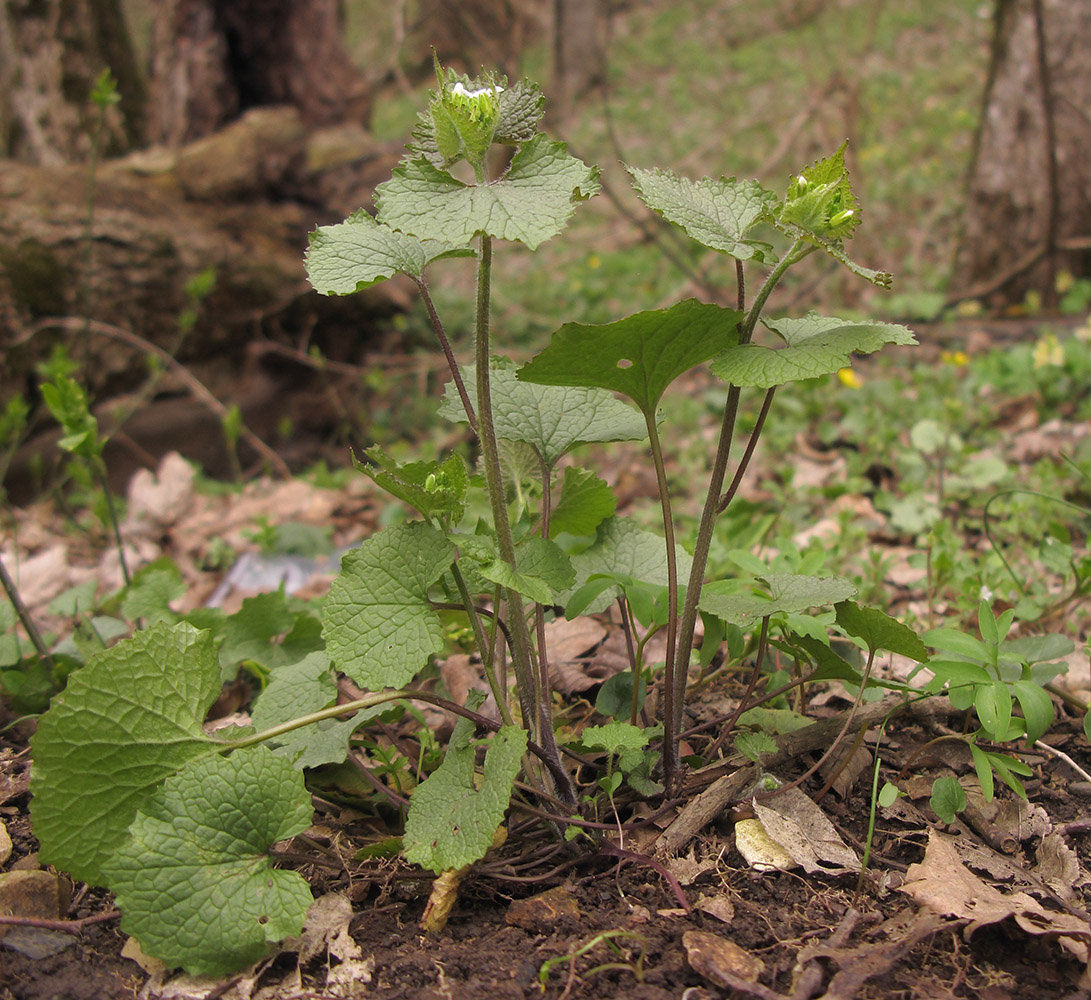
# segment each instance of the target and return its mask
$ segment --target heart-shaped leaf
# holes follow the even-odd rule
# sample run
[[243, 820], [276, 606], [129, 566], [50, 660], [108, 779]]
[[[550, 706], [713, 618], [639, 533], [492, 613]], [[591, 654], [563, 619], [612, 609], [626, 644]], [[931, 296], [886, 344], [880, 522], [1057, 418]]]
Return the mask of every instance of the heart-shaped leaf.
[[736, 345], [722, 352], [708, 367], [716, 376], [733, 385], [765, 388], [835, 372], [851, 364], [851, 354], [870, 354], [886, 344], [916, 345], [916, 338], [907, 327], [883, 322], [852, 322], [810, 313], [799, 319], [762, 320], [767, 327], [782, 337], [787, 346], [778, 350], [756, 344]]
[[418, 239], [379, 223], [366, 211], [362, 209], [349, 216], [344, 223], [322, 227], [311, 233], [305, 261], [309, 281], [316, 290], [325, 295], [347, 295], [366, 288], [401, 272], [419, 278], [428, 264], [442, 258], [476, 256], [473, 248], [440, 241]]
[[103, 884], [103, 867], [123, 840], [129, 823], [161, 782], [193, 758], [211, 753], [216, 745], [203, 732], [205, 713], [221, 692], [220, 669], [210, 634], [182, 623], [171, 626], [158, 624], [94, 656], [84, 667], [70, 676], [67, 687], [40, 721], [31, 742], [33, 759], [31, 811], [43, 861], [92, 884]]
[[754, 259], [764, 263], [776, 263], [772, 246], [765, 242], [745, 239], [745, 235], [777, 202], [776, 194], [765, 189], [756, 181], [738, 181], [734, 178], [714, 180], [707, 178], [695, 182], [661, 169], [646, 170], [627, 167], [632, 177], [634, 188], [647, 206], [681, 228], [693, 239], [708, 247], [728, 254], [740, 260]]
[[400, 686], [408, 682], [444, 644], [440, 622], [428, 599], [428, 589], [452, 564], [456, 549], [443, 533], [422, 521], [384, 529], [344, 556], [340, 575], [335, 579], [323, 610], [323, 632], [331, 662], [360, 685], [371, 690]]
[[654, 415], [657, 404], [667, 386], [679, 376], [737, 342], [740, 312], [689, 298], [665, 310], [643, 311], [611, 324], [593, 326], [570, 322], [554, 333], [550, 345], [517, 373], [521, 381], [550, 385], [597, 387], [626, 395], [638, 405], [646, 417]]
[[[537, 385], [517, 379], [513, 363], [506, 359], [496, 358], [492, 363], [490, 392], [496, 434], [499, 439], [525, 442], [535, 448], [548, 468], [578, 443], [641, 439], [647, 436], [646, 425], [640, 414], [605, 390], [554, 385]], [[439, 411], [440, 416], [456, 422], [465, 422], [467, 418], [460, 399], [452, 384], [448, 383]], [[477, 408], [477, 394], [472, 368], [463, 368], [465, 384], [473, 406]]]
[[855, 586], [849, 580], [839, 577], [818, 577], [794, 574], [770, 574], [760, 578], [766, 592], [754, 591], [749, 594], [719, 594], [705, 590], [698, 604], [701, 610], [716, 615], [731, 624], [742, 626], [752, 625], [764, 617], [781, 612], [798, 612], [812, 607], [834, 604], [857, 592]]
[[522, 242], [532, 250], [561, 231], [572, 214], [576, 203], [589, 198], [599, 191], [598, 170], [569, 155], [566, 145], [539, 134], [524, 144], [516, 154], [507, 173], [498, 181], [468, 186], [421, 157], [404, 162], [394, 170], [392, 178], [377, 187], [375, 197], [379, 219], [388, 226], [419, 237], [459, 245], [469, 242], [479, 231], [496, 238]]
[[214, 755], [191, 762], [166, 782], [142, 807], [129, 828], [130, 837], [103, 866], [122, 913], [122, 929], [137, 938], [145, 952], [197, 975], [222, 975], [247, 966], [266, 954], [270, 944], [298, 933], [313, 899], [308, 883], [297, 872], [274, 868], [266, 851], [274, 843], [299, 834], [311, 824], [314, 809], [301, 772], [263, 746], [237, 750], [228, 757]]

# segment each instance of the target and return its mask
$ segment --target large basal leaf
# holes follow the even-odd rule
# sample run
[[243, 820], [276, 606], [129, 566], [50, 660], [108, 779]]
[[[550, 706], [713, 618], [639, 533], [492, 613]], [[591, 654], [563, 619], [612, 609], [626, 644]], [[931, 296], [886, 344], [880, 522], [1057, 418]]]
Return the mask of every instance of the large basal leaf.
[[835, 606], [837, 625], [849, 635], [861, 639], [871, 651], [884, 650], [906, 656], [918, 662], [926, 661], [929, 655], [927, 648], [915, 632], [907, 626], [877, 609], [862, 607], [851, 601], [845, 600]]
[[776, 194], [765, 189], [756, 181], [738, 181], [734, 178], [714, 180], [709, 178], [694, 181], [677, 176], [668, 170], [627, 167], [632, 177], [634, 188], [647, 206], [684, 230], [691, 238], [712, 249], [727, 253], [740, 260], [754, 259], [766, 263], [776, 262], [772, 247], [766, 242], [745, 239], [745, 235], [777, 201]]
[[767, 220], [794, 240], [802, 239], [817, 246], [842, 263], [856, 274], [881, 287], [890, 287], [892, 274], [866, 268], [852, 261], [844, 250], [844, 239], [850, 237], [860, 221], [859, 207], [851, 187], [845, 161], [846, 141], [834, 154], [807, 167], [791, 181], [784, 202], [766, 215]]
[[453, 732], [443, 764], [413, 792], [403, 839], [406, 860], [438, 873], [468, 865], [481, 858], [491, 846], [495, 832], [503, 820], [527, 744], [527, 732], [518, 726], [503, 726], [493, 737], [486, 753], [480, 783], [475, 782], [475, 749], [470, 743], [475, 727], [470, 720], [460, 718]]
[[599, 191], [598, 170], [569, 155], [566, 145], [539, 134], [519, 148], [506, 174], [501, 179], [480, 185], [466, 185], [420, 156], [396, 167], [391, 179], [376, 188], [375, 199], [380, 220], [393, 228], [427, 239], [464, 244], [481, 231], [492, 237], [522, 242], [532, 250], [561, 231], [578, 203]]
[[[596, 574], [610, 574], [664, 587], [668, 581], [665, 543], [662, 537], [639, 527], [636, 523], [628, 519], [616, 516], [603, 521], [596, 533], [596, 542], [588, 549], [571, 557], [576, 576], [575, 586], [558, 597], [558, 603], [564, 605], [576, 590]], [[622, 592], [621, 585], [612, 585], [589, 602], [583, 613], [594, 614], [604, 611]], [[679, 579], [688, 578], [693, 558], [680, 546], [675, 546]]]
[[766, 593], [756, 591], [749, 594], [717, 594], [706, 589], [699, 602], [700, 609], [741, 627], [753, 625], [764, 617], [781, 612], [798, 612], [814, 607], [835, 604], [855, 594], [856, 588], [849, 580], [839, 577], [818, 577], [794, 574], [770, 574], [759, 579]]
[[[638, 412], [603, 389], [531, 384], [517, 379], [513, 363], [506, 359], [493, 359], [490, 383], [490, 394], [493, 408], [495, 432], [499, 439], [524, 442], [534, 447], [549, 468], [562, 456], [578, 443], [643, 439], [647, 434], [646, 423]], [[456, 389], [449, 381], [438, 412], [440, 416], [455, 422], [465, 422], [467, 418]], [[463, 371], [466, 388], [475, 410], [479, 407], [473, 369], [467, 366]]]
[[789, 319], [763, 320], [764, 324], [783, 339], [787, 346], [778, 349], [752, 344], [732, 346], [722, 353], [709, 365], [711, 371], [726, 382], [739, 386], [765, 388], [832, 373], [850, 365], [852, 353], [869, 354], [888, 344], [915, 345], [917, 341], [911, 330], [901, 325], [874, 321], [856, 322], [820, 316], [812, 312], [801, 318]]
[[195, 975], [222, 975], [250, 965], [266, 953], [271, 943], [298, 934], [313, 897], [305, 880], [296, 871], [273, 869], [267, 850], [272, 844], [298, 834], [311, 824], [313, 807], [301, 773], [266, 748], [259, 746], [236, 751], [228, 757], [216, 755], [192, 762], [165, 781], [160, 789], [144, 804], [129, 828], [130, 837], [103, 866], [123, 914], [121, 928], [136, 938], [145, 952], [173, 966], [181, 965]]
[[418, 239], [379, 223], [362, 208], [340, 224], [322, 227], [311, 233], [305, 260], [308, 280], [319, 293], [329, 295], [347, 295], [366, 288], [399, 273], [420, 277], [426, 265], [441, 258], [476, 256], [472, 248], [439, 241]]
[[641, 312], [610, 324], [591, 326], [575, 323], [567, 324], [554, 333], [550, 345], [517, 373], [521, 381], [550, 385], [597, 387], [626, 395], [634, 401], [646, 415], [654, 414], [655, 407], [668, 385], [680, 375], [737, 342], [740, 312], [689, 298], [667, 309]]
[[325, 651], [314, 651], [296, 663], [279, 667], [272, 671], [267, 685], [254, 704], [251, 715], [251, 721], [256, 730], [261, 731], [333, 705], [337, 698], [337, 686], [330, 668], [329, 657]]
[[408, 682], [425, 664], [429, 656], [441, 650], [443, 642], [440, 620], [429, 604], [428, 589], [452, 564], [456, 549], [441, 532], [422, 521], [384, 529], [344, 556], [340, 575], [335, 580], [323, 609], [323, 634], [332, 663], [363, 687], [372, 690], [400, 686]]
[[193, 758], [211, 753], [215, 746], [201, 729], [207, 710], [221, 693], [220, 670], [210, 634], [183, 623], [170, 626], [158, 624], [94, 656], [82, 669], [72, 674], [67, 687], [41, 719], [32, 741], [31, 813], [43, 861], [92, 884], [102, 884], [103, 865], [116, 853], [134, 816], [161, 782]]

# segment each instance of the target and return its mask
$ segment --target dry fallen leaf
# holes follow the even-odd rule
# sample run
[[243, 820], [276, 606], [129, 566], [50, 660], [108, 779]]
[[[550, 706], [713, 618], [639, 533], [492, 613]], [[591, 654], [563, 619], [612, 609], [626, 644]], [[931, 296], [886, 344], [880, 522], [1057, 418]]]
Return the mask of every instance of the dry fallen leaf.
[[1048, 911], [1032, 897], [1022, 892], [1006, 894], [977, 877], [963, 864], [950, 840], [933, 830], [930, 834], [923, 862], [908, 867], [905, 883], [899, 888], [919, 903], [941, 914], [970, 920], [965, 933], [968, 938], [979, 927], [1012, 917], [1023, 930], [1030, 934], [1056, 936], [1063, 947], [1085, 964], [1091, 959], [1091, 928], [1086, 921], [1070, 914]]
[[840, 874], [846, 872], [859, 872], [860, 864], [856, 854], [843, 841], [830, 821], [817, 805], [800, 789], [792, 788], [763, 802], [754, 801], [755, 815], [770, 836], [788, 852], [796, 863], [809, 873]]
[[701, 931], [687, 931], [682, 935], [688, 963], [699, 975], [721, 987], [732, 988], [738, 980], [755, 983], [765, 967], [763, 962], [728, 939], [712, 933]]

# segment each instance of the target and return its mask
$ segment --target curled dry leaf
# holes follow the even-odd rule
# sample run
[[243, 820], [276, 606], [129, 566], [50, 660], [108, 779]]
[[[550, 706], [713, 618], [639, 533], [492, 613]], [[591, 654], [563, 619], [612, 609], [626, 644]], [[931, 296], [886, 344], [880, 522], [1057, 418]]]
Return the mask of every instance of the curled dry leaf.
[[966, 933], [967, 938], [980, 926], [999, 922], [1011, 916], [1026, 933], [1055, 937], [1064, 948], [1085, 964], [1091, 959], [1091, 928], [1086, 921], [1071, 914], [1048, 911], [1027, 893], [1019, 892], [1006, 894], [977, 877], [963, 864], [950, 840], [932, 830], [923, 861], [910, 867], [901, 890], [919, 903], [941, 914], [970, 920]]

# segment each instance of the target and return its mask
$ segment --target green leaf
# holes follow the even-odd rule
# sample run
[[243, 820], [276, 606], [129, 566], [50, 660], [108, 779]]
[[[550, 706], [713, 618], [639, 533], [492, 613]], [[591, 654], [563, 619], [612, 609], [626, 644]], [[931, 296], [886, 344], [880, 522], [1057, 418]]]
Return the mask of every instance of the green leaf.
[[470, 743], [474, 728], [470, 720], [460, 718], [451, 737], [447, 753], [441, 766], [413, 792], [405, 827], [405, 859], [437, 873], [466, 866], [483, 857], [504, 817], [527, 744], [527, 732], [518, 726], [503, 726], [492, 739], [486, 752], [480, 785], [474, 785], [475, 748]]
[[444, 644], [438, 616], [429, 604], [428, 589], [452, 564], [456, 549], [442, 533], [422, 521], [381, 530], [344, 556], [340, 575], [335, 580], [323, 609], [323, 632], [331, 662], [364, 688], [398, 687], [408, 682]]
[[271, 943], [299, 933], [313, 897], [305, 880], [297, 872], [273, 868], [267, 850], [272, 844], [298, 834], [311, 825], [313, 808], [302, 774], [261, 746], [193, 761], [163, 783], [162, 787], [144, 804], [129, 828], [130, 837], [103, 866], [123, 914], [121, 928], [138, 939], [143, 950], [172, 966], [181, 965], [195, 975], [223, 975], [253, 963], [267, 952]]
[[[641, 528], [631, 520], [616, 516], [603, 521], [596, 533], [596, 543], [586, 550], [571, 557], [578, 588], [594, 574], [613, 574], [663, 586], [667, 585], [667, 570], [665, 544], [662, 537]], [[603, 592], [587, 606], [584, 613], [595, 614], [603, 611], [621, 594], [621, 586], [614, 585]], [[676, 546], [679, 579], [687, 579], [693, 558], [680, 546]], [[558, 596], [558, 603], [564, 606], [572, 595], [572, 591]]]
[[877, 801], [880, 807], [887, 808], [893, 804], [898, 798], [900, 793], [897, 785], [889, 781], [885, 781], [878, 794]]
[[325, 651], [315, 651], [293, 664], [280, 666], [273, 670], [266, 688], [257, 699], [252, 710], [252, 723], [256, 730], [261, 731], [335, 704], [337, 697], [337, 686], [330, 669], [329, 658]]
[[992, 768], [989, 755], [979, 748], [974, 741], [969, 741], [969, 745], [974, 763], [976, 772], [982, 791], [983, 796], [986, 802], [991, 802], [994, 797], [994, 784]]
[[1028, 776], [1033, 775], [1033, 769], [1017, 758], [997, 753], [986, 753], [992, 767], [1004, 783], [1023, 799], [1027, 800], [1027, 794], [1022, 782], [1016, 777], [1016, 773]]
[[499, 119], [494, 137], [494, 142], [505, 144], [518, 144], [530, 141], [538, 132], [538, 125], [544, 113], [545, 98], [537, 84], [529, 81], [520, 80], [501, 91], [499, 98], [500, 102]]
[[837, 624], [849, 635], [861, 639], [871, 652], [883, 650], [906, 656], [921, 663], [928, 659], [928, 650], [914, 631], [895, 619], [874, 608], [863, 608], [851, 601], [842, 601], [835, 606]]
[[736, 750], [757, 764], [762, 754], [776, 752], [777, 744], [767, 733], [761, 731], [743, 732], [733, 739]]
[[[531, 384], [516, 377], [513, 363], [509, 359], [495, 358], [492, 362], [490, 395], [493, 404], [495, 432], [499, 439], [524, 442], [534, 447], [549, 469], [561, 456], [579, 443], [644, 439], [647, 435], [647, 425], [640, 414], [603, 389]], [[440, 416], [455, 422], [467, 422], [465, 412], [454, 385], [448, 382], [439, 411]], [[478, 406], [473, 367], [462, 368], [467, 391], [475, 410]]]
[[539, 134], [521, 146], [503, 178], [482, 185], [467, 185], [447, 174], [421, 156], [395, 167], [392, 178], [377, 187], [375, 197], [380, 222], [421, 238], [464, 244], [481, 231], [492, 237], [522, 242], [532, 250], [563, 230], [577, 203], [594, 195], [599, 191], [598, 171], [568, 154], [566, 145]]
[[1085, 737], [1091, 742], [1091, 712], [1085, 711], [1083, 722], [1083, 729]]
[[458, 454], [452, 454], [443, 462], [426, 462], [400, 463], [377, 445], [363, 453], [374, 465], [353, 460], [354, 467], [391, 495], [403, 501], [427, 518], [449, 516], [456, 524], [463, 515], [469, 484], [469, 478], [464, 461]]
[[977, 638], [953, 628], [939, 628], [928, 631], [921, 636], [922, 641], [927, 645], [941, 651], [966, 657], [978, 662], [988, 662], [989, 658], [984, 644]]
[[[521, 80], [508, 87], [505, 77], [495, 81], [505, 89], [499, 91], [499, 116], [492, 142], [506, 144], [521, 144], [533, 138], [538, 132], [538, 124], [544, 112], [545, 100], [537, 84]], [[418, 114], [418, 121], [413, 131], [414, 142], [408, 147], [411, 153], [423, 155], [437, 167], [442, 167], [445, 159], [440, 155], [434, 119], [430, 111]], [[453, 83], [457, 76], [448, 68], [447, 76]], [[474, 82], [469, 82], [469, 89], [476, 89]]]
[[311, 617], [292, 610], [282, 589], [244, 599], [239, 611], [227, 618], [223, 628], [223, 640], [219, 654], [225, 681], [233, 679], [235, 671], [230, 669], [243, 660], [252, 660], [270, 669], [297, 661], [305, 654], [322, 646], [315, 627], [303, 641], [303, 649], [295, 641], [290, 645], [281, 639], [292, 632], [302, 620]]
[[596, 476], [591, 470], [570, 466], [565, 469], [560, 498], [552, 513], [550, 524], [550, 536], [554, 537], [563, 532], [578, 536], [592, 535], [600, 524], [615, 513], [617, 505], [617, 497], [607, 483]]
[[1006, 639], [1002, 652], [1007, 656], [1014, 656], [1021, 662], [1030, 665], [1036, 663], [1045, 663], [1052, 660], [1059, 660], [1077, 648], [1070, 638], [1049, 631], [1045, 636], [1021, 636], [1017, 639]]
[[852, 191], [845, 162], [846, 141], [833, 155], [806, 168], [790, 182], [785, 201], [778, 209], [768, 212], [766, 218], [777, 228], [793, 239], [803, 239], [817, 246], [838, 260], [858, 275], [882, 287], [889, 287], [893, 275], [864, 268], [850, 260], [844, 250], [843, 240], [850, 236], [860, 221], [858, 204]]
[[1012, 699], [1010, 689], [1003, 682], [995, 681], [990, 683], [978, 685], [975, 690], [974, 699], [974, 706], [983, 729], [995, 740], [1001, 741], [1005, 740], [1012, 715]]
[[550, 345], [517, 373], [520, 380], [539, 384], [596, 387], [624, 394], [635, 401], [645, 415], [652, 415], [665, 389], [674, 379], [737, 341], [740, 312], [689, 298], [665, 310], [644, 311], [610, 324], [591, 326], [575, 323], [566, 324], [553, 334]]
[[611, 754], [620, 754], [623, 750], [641, 749], [649, 743], [649, 735], [647, 730], [623, 721], [614, 721], [605, 725], [587, 727], [580, 733], [580, 742], [584, 747], [601, 749]]
[[909, 345], [918, 343], [912, 332], [904, 326], [879, 322], [852, 322], [832, 317], [822, 317], [812, 312], [799, 319], [762, 320], [766, 326], [783, 338], [787, 346], [777, 349], [754, 344], [736, 345], [722, 352], [710, 365], [710, 371], [726, 382], [739, 386], [765, 388], [833, 373], [850, 365], [852, 353], [869, 354], [889, 343]]
[[1025, 680], [1017, 680], [1012, 683], [1011, 688], [1021, 708], [1026, 725], [1026, 745], [1031, 746], [1045, 734], [1054, 722], [1054, 706], [1049, 694], [1033, 681]]
[[701, 610], [714, 614], [729, 623], [744, 626], [754, 624], [763, 617], [781, 612], [798, 612], [817, 606], [833, 604], [855, 593], [857, 589], [849, 580], [839, 577], [817, 577], [793, 574], [770, 574], [760, 578], [768, 593], [732, 594], [703, 593], [699, 605]]
[[[630, 715], [633, 703], [633, 675], [631, 671], [624, 670], [607, 679], [601, 686], [596, 697], [595, 709], [600, 715], [611, 718]], [[641, 707], [645, 701], [647, 685], [642, 675], [639, 679], [637, 694], [637, 710]]]
[[745, 235], [777, 202], [776, 194], [765, 189], [756, 181], [738, 181], [734, 178], [714, 180], [707, 178], [695, 182], [660, 169], [646, 170], [627, 166], [632, 177], [635, 190], [647, 206], [684, 230], [691, 238], [712, 249], [727, 253], [739, 260], [753, 259], [766, 263], [775, 263], [775, 256], [769, 243], [744, 239]]
[[133, 575], [131, 584], [126, 590], [121, 607], [121, 614], [130, 622], [143, 619], [147, 626], [162, 621], [170, 623], [176, 621], [178, 616], [170, 607], [170, 602], [182, 596], [187, 590], [179, 568], [172, 560], [162, 559], [142, 567]]
[[284, 742], [272, 752], [277, 755], [285, 757], [292, 762], [293, 767], [299, 770], [344, 762], [348, 755], [350, 737], [358, 729], [373, 718], [389, 710], [389, 704], [381, 704], [358, 712], [347, 720], [326, 720], [301, 727], [283, 737]]
[[102, 884], [103, 866], [114, 854], [134, 816], [162, 780], [194, 758], [209, 753], [214, 746], [201, 728], [207, 711], [221, 692], [220, 673], [210, 634], [183, 623], [171, 626], [158, 624], [97, 655], [69, 678], [68, 685], [39, 722], [32, 744], [31, 811], [42, 860], [92, 884]]
[[507, 563], [498, 557], [478, 567], [478, 572], [486, 579], [501, 586], [519, 593], [540, 604], [554, 604], [557, 600], [556, 595], [571, 587], [575, 578], [575, 571], [567, 554], [553, 541], [536, 536], [528, 536], [517, 546], [516, 557], [517, 571], [513, 571]]
[[937, 778], [933, 785], [930, 801], [930, 806], [941, 821], [946, 824], [954, 823], [958, 812], [966, 808], [967, 802], [965, 793], [957, 779], [950, 776]]
[[344, 223], [322, 227], [311, 233], [305, 260], [308, 279], [317, 292], [326, 295], [348, 295], [402, 273], [419, 278], [428, 264], [442, 258], [476, 256], [472, 248], [439, 241], [418, 239], [379, 223], [365, 210], [361, 209], [349, 216]]
[[808, 653], [816, 666], [812, 681], [838, 679], [858, 684], [862, 676], [860, 672], [823, 642], [811, 636], [795, 635], [792, 641]]

